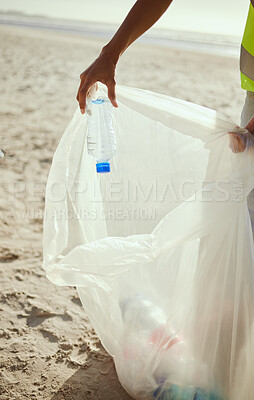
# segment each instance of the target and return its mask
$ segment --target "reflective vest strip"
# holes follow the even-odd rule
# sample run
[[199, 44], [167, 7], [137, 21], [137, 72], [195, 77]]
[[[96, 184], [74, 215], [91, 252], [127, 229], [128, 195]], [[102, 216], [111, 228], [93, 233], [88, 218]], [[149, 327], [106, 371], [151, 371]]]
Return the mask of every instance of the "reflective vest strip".
[[242, 45], [241, 47], [240, 65], [240, 69], [242, 73], [254, 81], [254, 56], [252, 56]]

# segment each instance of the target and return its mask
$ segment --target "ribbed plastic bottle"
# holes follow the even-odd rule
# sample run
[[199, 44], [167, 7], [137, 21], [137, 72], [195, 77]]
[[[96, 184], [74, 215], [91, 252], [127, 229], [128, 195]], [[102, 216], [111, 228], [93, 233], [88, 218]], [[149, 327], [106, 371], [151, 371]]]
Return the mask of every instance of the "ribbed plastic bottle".
[[96, 169], [97, 173], [103, 173], [110, 172], [110, 161], [116, 153], [116, 138], [113, 126], [113, 106], [110, 101], [106, 96], [101, 96], [94, 100], [90, 99], [87, 103], [88, 128], [87, 135], [87, 148], [88, 152], [96, 161]]
[[[126, 326], [126, 347], [123, 352], [129, 361], [133, 357], [138, 357], [138, 350], [135, 346], [135, 338], [140, 344], [140, 339], [146, 347], [148, 354], [155, 350], [160, 352], [160, 362], [158, 363], [153, 375], [159, 387], [153, 394], [154, 399], [159, 400], [166, 400], [170, 399], [177, 400], [223, 400], [218, 394], [206, 390], [209, 380], [209, 373], [206, 365], [195, 360], [191, 350], [187, 342], [181, 335], [177, 334], [174, 328], [169, 326], [167, 322], [167, 318], [163, 310], [147, 298], [141, 295], [138, 295], [124, 299], [120, 303], [123, 321]], [[133, 345], [133, 352], [131, 347]]]

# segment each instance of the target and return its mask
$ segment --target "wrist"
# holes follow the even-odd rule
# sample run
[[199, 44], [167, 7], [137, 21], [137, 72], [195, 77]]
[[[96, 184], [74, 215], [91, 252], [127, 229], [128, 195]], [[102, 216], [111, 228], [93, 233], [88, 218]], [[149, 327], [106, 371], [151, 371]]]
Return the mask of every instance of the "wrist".
[[112, 46], [110, 42], [104, 46], [101, 51], [101, 55], [103, 56], [104, 55], [110, 59], [113, 63], [115, 65], [116, 65], [119, 59], [120, 55], [120, 53]]

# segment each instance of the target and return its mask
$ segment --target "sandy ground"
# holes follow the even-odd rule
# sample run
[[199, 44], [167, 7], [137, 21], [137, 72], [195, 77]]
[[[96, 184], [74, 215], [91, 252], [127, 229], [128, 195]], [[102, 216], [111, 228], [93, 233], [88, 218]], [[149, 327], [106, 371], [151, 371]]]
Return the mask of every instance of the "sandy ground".
[[[130, 399], [118, 382], [112, 359], [103, 349], [87, 318], [74, 288], [57, 288], [47, 280], [41, 267], [42, 253], [42, 223], [45, 185], [53, 154], [59, 140], [77, 105], [75, 97], [79, 82], [79, 75], [94, 59], [105, 42], [57, 33], [23, 29], [0, 27], [1, 51], [0, 76], [1, 89], [0, 108], [1, 121], [0, 130], [0, 146], [5, 152], [5, 159], [0, 162], [1, 193], [0, 198], [0, 278], [1, 292], [0, 313], [0, 399], [31, 399], [58, 400], [63, 399], [124, 400]], [[141, 45], [137, 42], [121, 58], [117, 72], [117, 83], [156, 91], [214, 108], [229, 115], [238, 123], [245, 92], [240, 90], [238, 60]]]

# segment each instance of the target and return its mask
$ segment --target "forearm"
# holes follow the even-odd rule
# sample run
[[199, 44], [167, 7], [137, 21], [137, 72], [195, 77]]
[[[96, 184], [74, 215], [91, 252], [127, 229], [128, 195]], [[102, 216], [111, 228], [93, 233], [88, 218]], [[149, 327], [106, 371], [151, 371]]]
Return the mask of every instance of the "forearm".
[[116, 64], [121, 54], [129, 47], [129, 46], [152, 26], [153, 26], [164, 13], [172, 2], [174, 0], [137, 0], [125, 19], [114, 36], [106, 46], [104, 46], [103, 51], [107, 51], [110, 55]]
[[105, 84], [108, 88], [108, 97], [114, 107], [118, 107], [116, 100], [115, 89], [116, 82], [115, 79], [115, 71], [117, 62], [120, 56], [128, 47], [154, 24], [163, 14], [167, 9], [173, 0], [137, 0], [125, 19], [114, 36], [106, 46], [104, 46], [100, 54], [97, 58], [80, 76], [81, 80], [77, 95], [77, 100], [78, 100], [81, 112], [84, 113], [86, 106], [86, 99], [90, 89], [95, 83], [99, 81]]
[[247, 128], [253, 135], [254, 133], [254, 115], [251, 120], [250, 120], [246, 126], [246, 130]]

